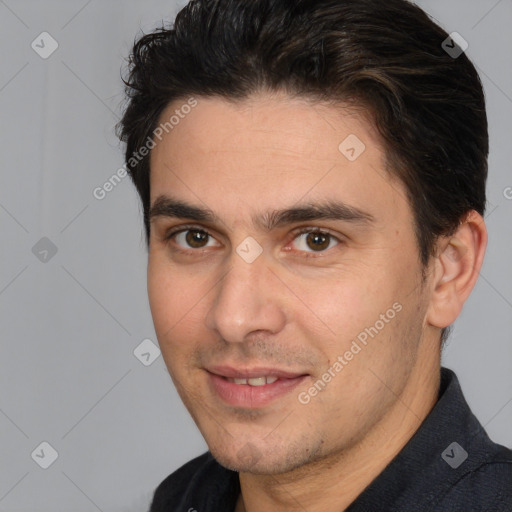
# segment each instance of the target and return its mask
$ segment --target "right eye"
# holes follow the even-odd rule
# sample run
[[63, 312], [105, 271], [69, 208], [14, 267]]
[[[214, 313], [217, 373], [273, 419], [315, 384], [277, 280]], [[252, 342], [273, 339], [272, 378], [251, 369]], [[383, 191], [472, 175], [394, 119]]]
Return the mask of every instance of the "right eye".
[[184, 249], [201, 249], [220, 245], [210, 234], [202, 229], [192, 228], [183, 229], [171, 233], [165, 238], [169, 239], [173, 239], [177, 245]]

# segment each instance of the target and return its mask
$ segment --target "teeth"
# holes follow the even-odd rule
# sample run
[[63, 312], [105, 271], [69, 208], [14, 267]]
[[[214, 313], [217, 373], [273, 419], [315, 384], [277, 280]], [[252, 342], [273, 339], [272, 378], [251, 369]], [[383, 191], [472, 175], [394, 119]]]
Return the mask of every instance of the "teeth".
[[265, 376], [261, 377], [245, 379], [233, 378], [228, 378], [227, 380], [236, 384], [240, 385], [263, 386], [267, 384], [271, 384], [277, 381], [279, 378], [272, 376]]
[[248, 384], [252, 386], [262, 386], [266, 384], [266, 377], [260, 377], [256, 378], [252, 378], [248, 379]]

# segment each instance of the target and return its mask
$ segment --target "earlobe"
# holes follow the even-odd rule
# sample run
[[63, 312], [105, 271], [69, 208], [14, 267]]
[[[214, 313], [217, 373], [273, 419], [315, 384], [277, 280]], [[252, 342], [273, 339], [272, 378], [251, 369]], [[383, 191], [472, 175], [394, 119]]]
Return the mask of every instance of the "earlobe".
[[466, 216], [452, 236], [439, 239], [438, 248], [433, 276], [432, 293], [426, 319], [429, 325], [439, 328], [443, 328], [452, 324], [459, 315], [477, 280], [482, 265], [487, 243], [487, 232], [484, 220], [476, 211], [472, 210]]

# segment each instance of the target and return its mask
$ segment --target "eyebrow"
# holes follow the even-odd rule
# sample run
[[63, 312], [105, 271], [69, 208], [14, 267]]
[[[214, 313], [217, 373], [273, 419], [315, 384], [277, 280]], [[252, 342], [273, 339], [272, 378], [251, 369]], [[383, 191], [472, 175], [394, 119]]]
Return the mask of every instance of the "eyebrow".
[[[308, 203], [280, 210], [275, 210], [252, 216], [253, 223], [267, 231], [290, 224], [307, 221], [320, 220], [336, 220], [365, 225], [375, 223], [375, 217], [367, 212], [339, 201], [330, 201], [315, 203]], [[211, 209], [196, 206], [164, 195], [159, 195], [150, 208], [148, 216], [150, 221], [158, 217], [177, 218], [213, 224], [220, 223], [220, 219]]]

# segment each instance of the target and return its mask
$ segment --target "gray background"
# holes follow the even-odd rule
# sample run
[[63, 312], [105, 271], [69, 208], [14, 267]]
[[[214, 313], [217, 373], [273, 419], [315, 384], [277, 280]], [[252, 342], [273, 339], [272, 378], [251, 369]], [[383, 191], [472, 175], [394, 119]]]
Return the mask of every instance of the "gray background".
[[[121, 111], [122, 91], [119, 71], [137, 33], [153, 29], [162, 18], [170, 19], [185, 2], [151, 1], [48, 0], [44, 1], [0, 0], [0, 41], [2, 56], [0, 69], [1, 157], [0, 192], [1, 253], [0, 280], [0, 512], [145, 511], [155, 486], [176, 467], [205, 450], [205, 444], [177, 396], [160, 356], [146, 367], [132, 353], [145, 338], [156, 342], [146, 295], [146, 257], [138, 199], [127, 177], [100, 201], [91, 193], [123, 166], [122, 151], [112, 130]], [[511, 218], [512, 198], [512, 102], [512, 0], [426, 0], [418, 3], [450, 32], [457, 31], [469, 42], [468, 53], [478, 67], [486, 90], [491, 140], [488, 222], [490, 242], [482, 275], [460, 318], [445, 351], [443, 364], [457, 371], [469, 403], [494, 440], [512, 447], [512, 268]], [[48, 59], [42, 59], [30, 46], [42, 31], [48, 31], [60, 46]], [[37, 465], [52, 456], [48, 449], [31, 458], [32, 452], [45, 440], [58, 452], [58, 459], [46, 470]], [[54, 256], [32, 249], [45, 236], [58, 248]]]

